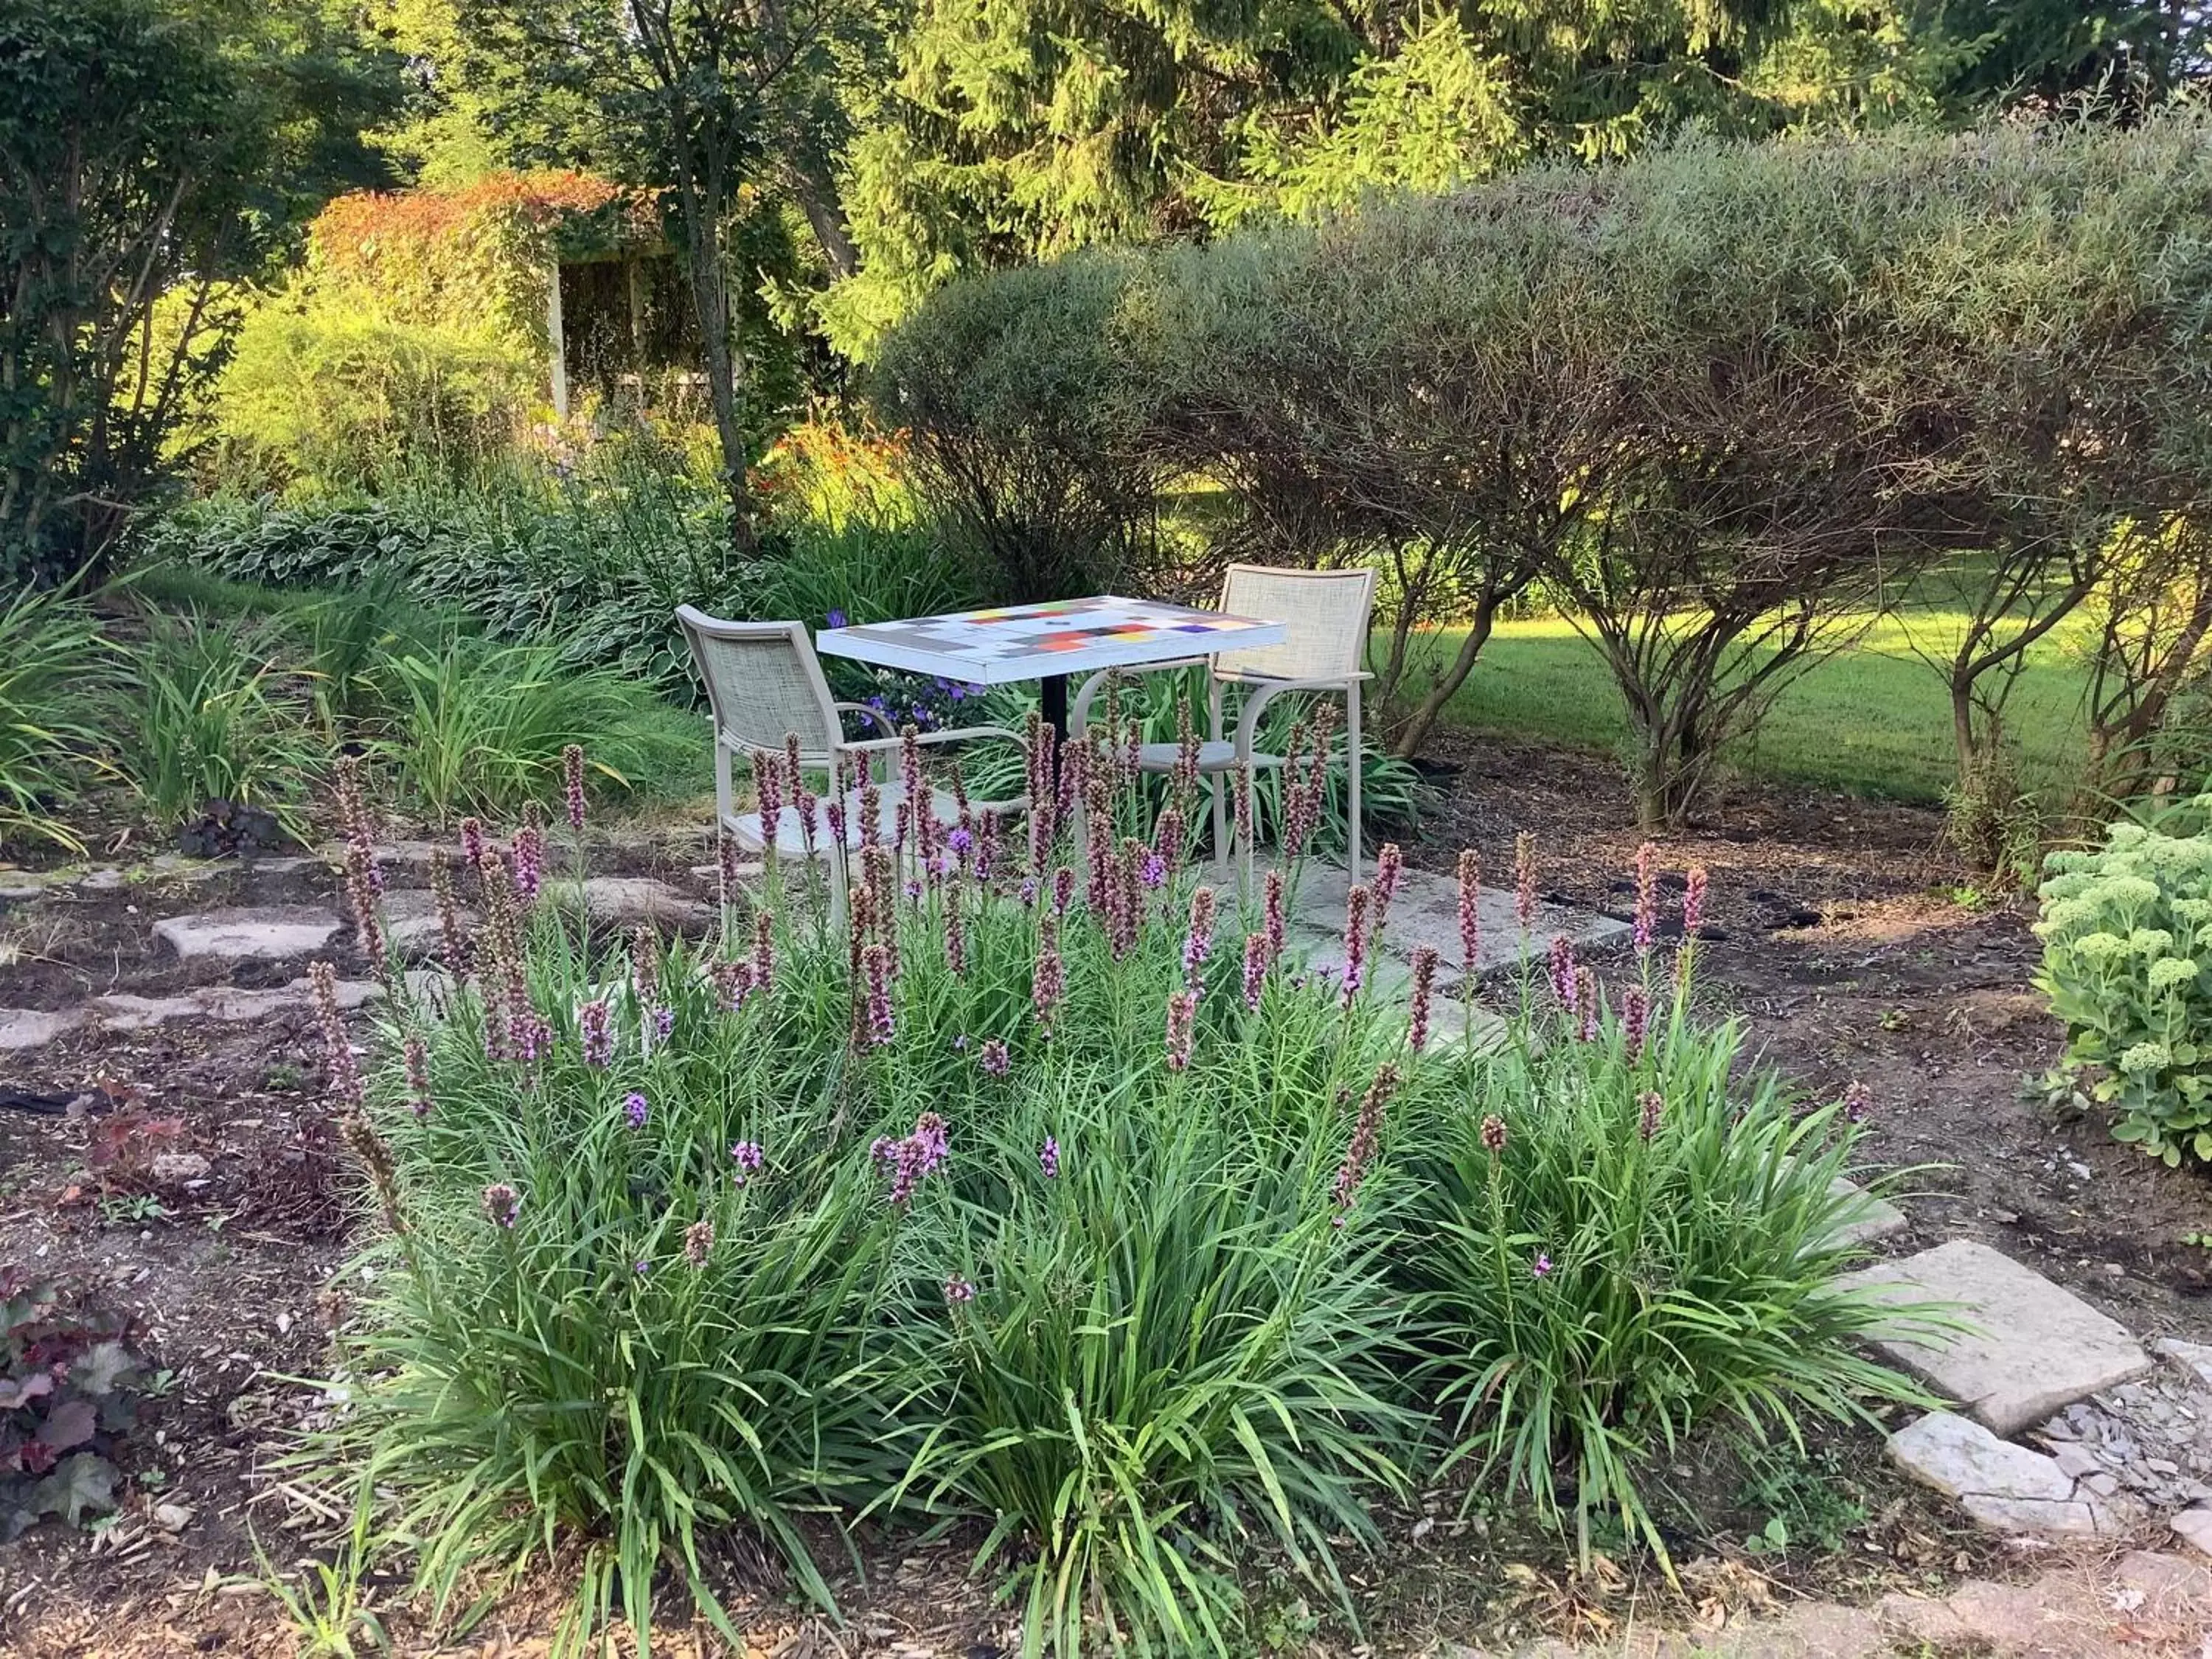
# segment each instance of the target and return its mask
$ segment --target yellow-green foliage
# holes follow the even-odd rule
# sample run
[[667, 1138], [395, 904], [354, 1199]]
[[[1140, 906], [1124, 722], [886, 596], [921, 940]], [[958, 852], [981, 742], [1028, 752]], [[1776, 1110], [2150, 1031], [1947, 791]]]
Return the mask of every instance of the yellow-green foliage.
[[265, 307], [243, 331], [222, 384], [219, 420], [223, 436], [261, 455], [278, 459], [294, 474], [330, 483], [368, 483], [386, 466], [427, 459], [443, 466], [487, 457], [507, 443], [526, 416], [536, 394], [536, 374], [510, 341], [490, 331], [394, 322], [311, 304]]
[[238, 459], [262, 463], [286, 478], [345, 485], [368, 482], [392, 465], [427, 460], [448, 467], [477, 459], [510, 440], [547, 393], [548, 282], [562, 250], [571, 245], [611, 246], [642, 231], [629, 201], [605, 182], [571, 173], [495, 173], [459, 190], [352, 194], [331, 202], [311, 226], [309, 258], [295, 283], [248, 316], [219, 391], [215, 424]]
[[[2100, 850], [2053, 854], [2039, 927], [2045, 953], [2037, 981], [2070, 1032], [2069, 1059], [2101, 1070], [2094, 1094], [2118, 1109], [2113, 1133], [2174, 1167], [2186, 1155], [2212, 1162], [2212, 829], [2179, 836], [2129, 823], [2113, 827]], [[2197, 822], [2212, 816], [2212, 793], [2191, 804]]]

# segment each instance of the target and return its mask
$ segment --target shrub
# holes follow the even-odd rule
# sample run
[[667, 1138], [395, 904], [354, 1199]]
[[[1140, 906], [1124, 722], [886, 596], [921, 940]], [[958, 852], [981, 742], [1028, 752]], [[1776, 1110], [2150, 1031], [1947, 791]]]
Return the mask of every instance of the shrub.
[[281, 662], [287, 640], [281, 623], [220, 620], [192, 610], [173, 617], [149, 613], [148, 638], [133, 655], [137, 697], [122, 738], [122, 768], [158, 820], [172, 826], [213, 801], [286, 809], [300, 799], [308, 781], [320, 771], [325, 754], [312, 732], [305, 702]]
[[283, 478], [331, 486], [362, 486], [404, 465], [455, 471], [490, 459], [511, 445], [525, 422], [536, 391], [534, 368], [503, 339], [465, 328], [407, 323], [320, 309], [302, 312], [279, 305], [258, 311], [240, 333], [223, 382], [219, 428], [226, 441]]
[[[1665, 1437], [1607, 1408], [1662, 1411], [1674, 1430], [1727, 1407], [1759, 1421], [1765, 1401], [1908, 1390], [1844, 1346], [1865, 1317], [1820, 1285], [1842, 1253], [1821, 1243], [1826, 1188], [1851, 1138], [1831, 1114], [1790, 1129], [1771, 1088], [1749, 1098], [1740, 1146], [1705, 1146], [1726, 1109], [1685, 1107], [1649, 1156], [1705, 1171], [1653, 1182], [1643, 1233], [1616, 1221], [1609, 1246], [1669, 1249], [1724, 1334], [1687, 1347], [1688, 1310], [1641, 1323], [1601, 1278], [1648, 1261], [1599, 1256], [1594, 1194], [1564, 1148], [1472, 1207], [1454, 1182], [1486, 1103], [1506, 1099], [1532, 1139], [1552, 1121], [1521, 1099], [1540, 1073], [1562, 1141], [1589, 1156], [1613, 1133], [1609, 1095], [1568, 1087], [1570, 1049], [1591, 1078], [1630, 1068], [1617, 1033], [1525, 1011], [1508, 1059], [1432, 1040], [1431, 1006], [1411, 1018], [1366, 975], [1313, 971], [1275, 947], [1299, 879], [1243, 907], [1194, 883], [1173, 818], [1154, 819], [1115, 762], [1119, 742], [1080, 749], [1102, 792], [1089, 822], [1154, 836], [1069, 842], [977, 817], [862, 854], [841, 917], [817, 870], [769, 866], [757, 913], [727, 890], [723, 928], [701, 945], [595, 939], [562, 896], [583, 868], [532, 834], [477, 864], [481, 933], [449, 949], [468, 974], [426, 993], [393, 977], [377, 1060], [362, 1078], [321, 971], [332, 1082], [384, 1218], [371, 1305], [352, 1340], [356, 1408], [326, 1446], [396, 1497], [397, 1526], [441, 1603], [483, 1569], [518, 1572], [575, 1542], [580, 1581], [564, 1648], [580, 1651], [619, 1613], [640, 1626], [656, 1571], [680, 1577], [712, 1622], [727, 1624], [700, 1566], [710, 1529], [733, 1526], [769, 1542], [817, 1601], [828, 1589], [799, 1513], [908, 1523], [971, 1517], [1024, 1620], [1025, 1650], [1235, 1651], [1245, 1639], [1240, 1579], [1255, 1543], [1348, 1613], [1341, 1557], [1377, 1541], [1370, 1506], [1397, 1492], [1434, 1402], [1417, 1382], [1416, 1336], [1455, 1409], [1472, 1376], [1502, 1367], [1514, 1400], [1565, 1401], [1601, 1362], [1512, 1310], [1500, 1334], [1463, 1279], [1541, 1231], [1639, 1344], [1649, 1388], [1592, 1406], [1624, 1470]], [[1664, 1064], [1723, 1103], [1733, 1041], [1680, 1037]], [[1541, 1418], [1514, 1478], [1547, 1503], [1547, 1454], [1579, 1447]], [[763, 754], [755, 776], [786, 799], [801, 781]], [[1368, 960], [1381, 919], [1346, 939], [1347, 960]]]
[[74, 794], [83, 769], [103, 748], [113, 684], [109, 656], [99, 624], [80, 605], [48, 592], [25, 591], [0, 611], [0, 847], [37, 840], [77, 852], [82, 844], [51, 810]]
[[[2212, 830], [2191, 827], [2183, 817], [2172, 834], [2132, 823], [2112, 825], [2101, 848], [2051, 854], [2038, 928], [2045, 951], [2036, 981], [2069, 1034], [2069, 1061], [2097, 1071], [2094, 1097], [2114, 1109], [2113, 1135], [2175, 1168], [2185, 1157], [2212, 1162]], [[2196, 813], [2212, 813], [2212, 793], [2192, 802]]]

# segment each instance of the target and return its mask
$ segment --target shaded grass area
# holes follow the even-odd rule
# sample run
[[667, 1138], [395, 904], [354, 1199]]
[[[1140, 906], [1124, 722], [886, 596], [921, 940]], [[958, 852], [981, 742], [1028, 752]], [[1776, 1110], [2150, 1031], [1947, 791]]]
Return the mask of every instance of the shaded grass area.
[[[1878, 621], [1856, 645], [1814, 665], [1784, 690], [1754, 736], [1729, 757], [1741, 771], [1759, 777], [1908, 801], [1937, 802], [1955, 779], [1951, 714], [1946, 683], [1919, 650], [1941, 657], [1965, 624], [1957, 612], [1921, 609]], [[1445, 717], [1461, 727], [1601, 752], [1623, 752], [1629, 738], [1621, 699], [1601, 653], [1565, 618], [1548, 617], [1500, 623]], [[2008, 708], [2008, 735], [2023, 788], [2062, 785], [2078, 774], [2085, 756], [2082, 705], [2089, 674], [2076, 647], [2082, 635], [2063, 629], [2033, 651]], [[1441, 665], [1459, 646], [1463, 629], [1430, 632], [1419, 641], [1421, 666]]]

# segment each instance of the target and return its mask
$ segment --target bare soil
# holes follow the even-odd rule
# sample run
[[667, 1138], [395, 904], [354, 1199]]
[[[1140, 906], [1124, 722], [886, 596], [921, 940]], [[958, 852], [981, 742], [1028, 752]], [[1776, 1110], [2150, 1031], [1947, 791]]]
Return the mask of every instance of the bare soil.
[[[319, 1048], [304, 1007], [252, 1025], [180, 1021], [140, 1032], [85, 1031], [0, 1059], [0, 1263], [21, 1262], [129, 1313], [165, 1382], [125, 1454], [135, 1486], [121, 1515], [89, 1536], [47, 1526], [0, 1550], [0, 1650], [32, 1656], [292, 1652], [291, 1626], [255, 1579], [258, 1547], [281, 1571], [333, 1548], [346, 1520], [339, 1503], [281, 1459], [329, 1402], [315, 1383], [352, 1302], [346, 1277], [354, 1193], [321, 1099]], [[1896, 1251], [1977, 1236], [2076, 1288], [2141, 1334], [2212, 1339], [2212, 1255], [2180, 1239], [2212, 1230], [2212, 1185], [2112, 1144], [2098, 1122], [2060, 1118], [2021, 1087], [2057, 1061], [2062, 1040], [2028, 984], [2036, 954], [2026, 901], [1984, 895], [1942, 848], [1936, 814], [1838, 797], [1738, 788], [1690, 833], [1660, 842], [1670, 865], [1703, 864], [1712, 877], [1703, 994], [1749, 1021], [1755, 1046], [1810, 1092], [1828, 1096], [1856, 1078], [1875, 1089], [1874, 1158], [1917, 1170]], [[1688, 1449], [1674, 1469], [1680, 1588], [1643, 1565], [1575, 1572], [1548, 1539], [1442, 1492], [1385, 1522], [1394, 1551], [1352, 1585], [1373, 1653], [1429, 1653], [1445, 1638], [1514, 1645], [1547, 1633], [1609, 1644], [1651, 1620], [1699, 1629], [1816, 1597], [1946, 1595], [1968, 1573], [2018, 1580], [2051, 1562], [2005, 1553], [1887, 1470], [1875, 1434], [1860, 1429], [1822, 1442], [1798, 1485], [1835, 1496], [1826, 1547], [1771, 1556], [1744, 1547], [1775, 1508], [1729, 1444]], [[103, 892], [78, 888], [0, 908], [0, 1007], [58, 1009], [112, 990], [156, 995], [196, 983], [288, 984], [305, 963], [182, 966], [151, 935], [155, 917], [231, 903], [343, 902], [333, 873], [319, 866], [279, 874], [230, 870], [211, 882], [141, 875]], [[1520, 829], [1540, 837], [1547, 891], [1618, 913], [1639, 836], [1615, 769], [1580, 755], [1445, 738], [1459, 773], [1407, 856], [1442, 870], [1469, 843], [1502, 882]], [[842, 1628], [802, 1613], [733, 1555], [726, 1573], [760, 1654], [995, 1654], [1013, 1632], [966, 1571], [971, 1537], [866, 1540], [867, 1578], [842, 1587]], [[542, 1653], [561, 1602], [552, 1572], [457, 1646], [441, 1650], [416, 1634], [390, 1582], [367, 1586], [404, 1652]], [[158, 1149], [205, 1156], [206, 1176], [157, 1185], [143, 1168], [89, 1169], [93, 1137], [118, 1111], [164, 1125]], [[1276, 1652], [1343, 1653], [1355, 1649], [1283, 1576], [1257, 1587]], [[705, 896], [696, 840], [682, 834], [629, 842], [595, 870], [660, 875]], [[722, 1650], [681, 1626], [667, 1651]]]

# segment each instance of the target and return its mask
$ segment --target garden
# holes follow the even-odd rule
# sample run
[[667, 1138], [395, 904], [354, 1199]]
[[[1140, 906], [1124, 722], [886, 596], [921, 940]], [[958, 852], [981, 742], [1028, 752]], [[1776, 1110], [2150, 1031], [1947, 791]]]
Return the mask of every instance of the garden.
[[[1170, 169], [1095, 199], [947, 55], [946, 21], [777, 15], [736, 58], [702, 9], [404, 6], [368, 31], [321, 11], [81, 0], [0, 20], [9, 301], [0, 348], [0, 1632], [37, 1654], [1440, 1654], [1645, 1651], [2196, 1654], [2212, 1598], [2212, 127], [2068, 62], [2035, 100], [1972, 82], [1958, 42], [1886, 68], [1897, 125], [1793, 102], [1850, 54], [1816, 21], [1730, 37], [1728, 105], [1595, 109], [1480, 7], [1364, 57], [1303, 131], [1279, 88]], [[1114, 593], [1210, 611], [1246, 570], [1360, 577], [1359, 692], [1276, 684], [1225, 768], [1207, 663], [1116, 668], [1077, 700], [836, 655], [836, 636], [907, 619]], [[680, 610], [795, 625], [833, 732], [738, 732]], [[893, 81], [910, 104], [976, 98], [961, 140], [872, 101]], [[1182, 41], [1175, 73], [1227, 88], [1243, 70]]]

